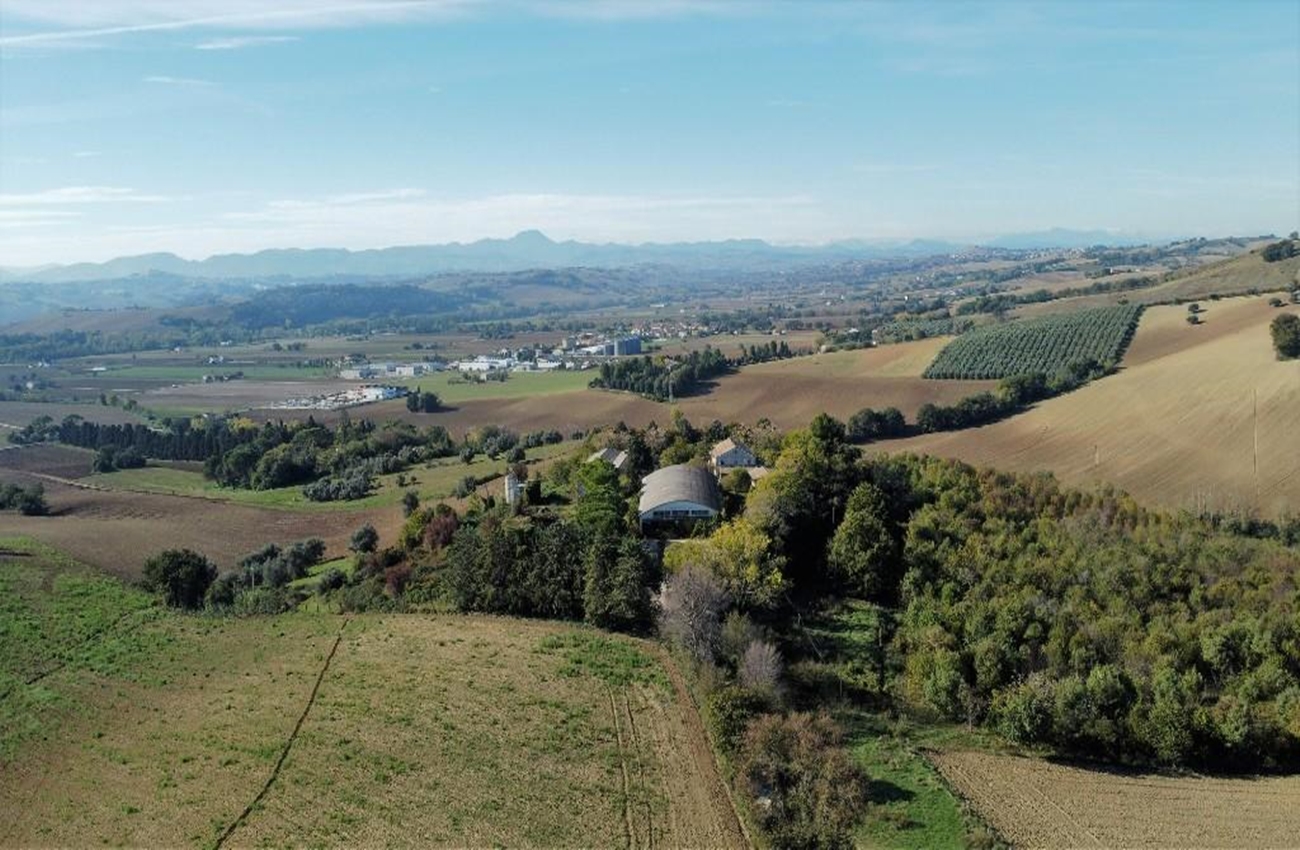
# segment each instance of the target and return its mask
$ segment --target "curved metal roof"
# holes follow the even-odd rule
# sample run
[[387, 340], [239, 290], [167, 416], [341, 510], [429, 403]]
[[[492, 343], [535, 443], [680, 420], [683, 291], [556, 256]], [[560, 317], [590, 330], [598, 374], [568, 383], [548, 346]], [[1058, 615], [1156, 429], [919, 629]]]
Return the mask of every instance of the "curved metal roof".
[[663, 505], [674, 502], [691, 502], [718, 511], [721, 506], [721, 496], [715, 477], [705, 468], [686, 465], [675, 465], [663, 468], [646, 476], [643, 480], [639, 503], [639, 512], [645, 514]]

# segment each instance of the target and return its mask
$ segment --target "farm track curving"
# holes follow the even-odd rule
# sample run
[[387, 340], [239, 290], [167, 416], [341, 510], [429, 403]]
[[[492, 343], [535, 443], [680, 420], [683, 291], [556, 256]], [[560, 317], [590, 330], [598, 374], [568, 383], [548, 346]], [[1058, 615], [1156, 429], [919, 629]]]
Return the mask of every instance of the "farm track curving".
[[257, 795], [230, 824], [214, 844], [214, 850], [219, 850], [245, 821], [253, 811], [269, 792], [277, 779], [290, 752], [301, 731], [303, 725], [315, 704], [322, 683], [334, 658], [350, 619], [345, 619], [341, 625], [329, 652], [319, 672], [306, 704], [287, 740], [270, 774]]

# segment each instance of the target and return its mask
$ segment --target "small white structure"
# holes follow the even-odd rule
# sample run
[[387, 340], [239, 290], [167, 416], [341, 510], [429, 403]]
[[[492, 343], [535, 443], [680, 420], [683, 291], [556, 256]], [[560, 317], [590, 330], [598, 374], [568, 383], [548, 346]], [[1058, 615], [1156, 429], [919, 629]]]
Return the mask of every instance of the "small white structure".
[[710, 453], [710, 464], [717, 472], [739, 468], [752, 468], [759, 465], [755, 454], [746, 446], [729, 438], [715, 445]]
[[464, 372], [486, 372], [498, 370], [507, 370], [514, 366], [515, 362], [513, 358], [492, 358], [479, 356], [471, 360], [463, 360], [452, 364], [452, 368]]
[[504, 481], [504, 493], [507, 505], [514, 505], [520, 500], [523, 492], [523, 482], [511, 471], [506, 474]]

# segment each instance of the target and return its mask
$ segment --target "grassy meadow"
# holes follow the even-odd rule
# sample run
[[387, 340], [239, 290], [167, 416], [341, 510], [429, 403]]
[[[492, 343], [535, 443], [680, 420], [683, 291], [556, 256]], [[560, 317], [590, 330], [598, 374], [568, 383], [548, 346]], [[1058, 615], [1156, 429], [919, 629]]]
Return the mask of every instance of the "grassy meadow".
[[[153, 466], [96, 474], [86, 479], [87, 483], [111, 489], [210, 499], [265, 508], [313, 512], [353, 512], [397, 505], [407, 491], [414, 490], [423, 502], [449, 498], [458, 483], [471, 475], [481, 482], [489, 482], [505, 474], [508, 464], [503, 460], [479, 455], [467, 465], [458, 457], [443, 458], [408, 472], [376, 476], [374, 492], [366, 498], [350, 501], [316, 502], [304, 497], [301, 485], [265, 490], [252, 490], [222, 487], [197, 471], [160, 466]], [[528, 449], [528, 462], [543, 464], [574, 450], [573, 441]], [[406, 485], [398, 485], [399, 474], [406, 481]]]
[[668, 663], [652, 645], [561, 624], [462, 616], [290, 614], [242, 619], [180, 614], [159, 608], [149, 596], [28, 540], [7, 538], [0, 542], [0, 806], [8, 815], [0, 826], [0, 843], [9, 846], [212, 846], [224, 837], [234, 846], [257, 844], [591, 845], [662, 844], [733, 846], [740, 835], [708, 753], [686, 745], [682, 729], [700, 723], [670, 679]]

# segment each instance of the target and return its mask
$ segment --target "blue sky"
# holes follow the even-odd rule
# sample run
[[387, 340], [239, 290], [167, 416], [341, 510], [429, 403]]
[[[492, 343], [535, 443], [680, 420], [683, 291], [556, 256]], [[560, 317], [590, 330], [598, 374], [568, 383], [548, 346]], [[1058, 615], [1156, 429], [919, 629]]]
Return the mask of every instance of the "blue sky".
[[789, 243], [924, 237], [972, 239], [1059, 226], [1158, 237], [1286, 232], [1300, 225], [1300, 2], [1058, 3], [936, 3], [606, 2], [429, 0], [0, 0], [0, 266], [79, 261], [165, 249], [190, 257], [271, 247], [366, 247], [476, 239], [537, 227], [554, 238], [634, 242], [754, 237]]

